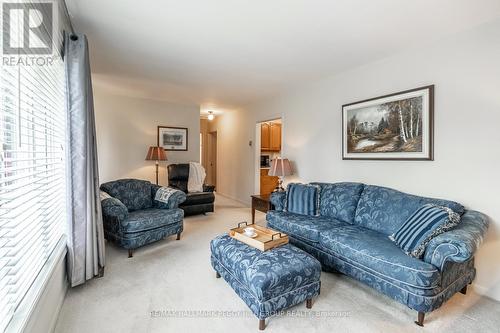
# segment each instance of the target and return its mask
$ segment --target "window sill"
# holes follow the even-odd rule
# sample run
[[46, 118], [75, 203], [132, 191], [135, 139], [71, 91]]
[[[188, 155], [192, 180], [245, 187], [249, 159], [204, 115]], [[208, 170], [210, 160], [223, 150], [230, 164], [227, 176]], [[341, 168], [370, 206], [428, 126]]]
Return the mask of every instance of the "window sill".
[[23, 332], [27, 324], [43, 294], [58, 264], [65, 258], [67, 251], [67, 239], [65, 235], [63, 235], [52, 252], [46, 263], [40, 272], [27, 293], [16, 310], [10, 322], [6, 328], [5, 333], [16, 333]]

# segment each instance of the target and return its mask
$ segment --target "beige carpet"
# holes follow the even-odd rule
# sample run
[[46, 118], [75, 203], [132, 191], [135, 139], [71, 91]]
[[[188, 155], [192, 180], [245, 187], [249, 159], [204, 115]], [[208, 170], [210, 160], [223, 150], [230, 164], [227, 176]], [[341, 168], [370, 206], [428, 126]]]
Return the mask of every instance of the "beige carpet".
[[[91, 332], [257, 332], [258, 321], [223, 279], [217, 279], [210, 265], [209, 252], [209, 241], [215, 236], [226, 231], [238, 222], [251, 219], [250, 209], [224, 197], [218, 195], [214, 214], [186, 218], [184, 232], [180, 241], [175, 241], [175, 236], [137, 250], [131, 259], [127, 259], [127, 252], [108, 243], [106, 248], [107, 262], [105, 276], [69, 291], [59, 317], [56, 332], [86, 333]], [[466, 296], [457, 294], [439, 310], [427, 315], [425, 327], [421, 329], [412, 323], [416, 318], [416, 313], [402, 305], [347, 277], [323, 272], [321, 295], [316, 299], [312, 309], [307, 311], [304, 304], [291, 308], [290, 312], [280, 317], [273, 317], [267, 320], [266, 332], [466, 332], [500, 332], [500, 304], [490, 299], [478, 296], [471, 287]], [[259, 223], [265, 223], [265, 214], [258, 213]]]

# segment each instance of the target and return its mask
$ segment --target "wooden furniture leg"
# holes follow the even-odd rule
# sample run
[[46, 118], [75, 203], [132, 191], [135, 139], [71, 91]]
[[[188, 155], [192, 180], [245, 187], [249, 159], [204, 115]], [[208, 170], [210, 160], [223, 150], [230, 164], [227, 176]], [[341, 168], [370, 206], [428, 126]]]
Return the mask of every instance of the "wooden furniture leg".
[[265, 319], [260, 319], [259, 322], [259, 330], [264, 330], [266, 326], [265, 323]]
[[128, 249], [128, 258], [134, 257], [133, 256], [133, 250], [132, 249]]
[[417, 324], [417, 325], [422, 327], [425, 325], [423, 325], [425, 314], [424, 312], [418, 312], [418, 320], [414, 322]]
[[307, 299], [306, 302], [306, 308], [311, 309], [312, 307], [312, 299]]
[[177, 233], [177, 235], [176, 240], [180, 240], [181, 236], [181, 233]]
[[272, 204], [270, 202], [270, 194], [266, 194], [268, 195], [253, 195], [251, 196], [252, 202], [251, 208], [252, 216], [252, 224], [255, 224], [255, 215], [256, 211], [260, 211], [264, 213], [266, 213], [273, 208]]
[[463, 287], [460, 292], [465, 295], [466, 295], [467, 289], [467, 285]]

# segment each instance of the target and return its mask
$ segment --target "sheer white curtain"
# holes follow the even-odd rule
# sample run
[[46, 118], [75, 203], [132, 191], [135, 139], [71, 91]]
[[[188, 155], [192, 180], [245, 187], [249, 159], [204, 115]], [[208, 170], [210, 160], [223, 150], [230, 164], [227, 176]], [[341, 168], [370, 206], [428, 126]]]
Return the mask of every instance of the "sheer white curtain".
[[68, 191], [69, 195], [68, 202], [68, 273], [71, 286], [75, 286], [103, 273], [105, 263], [104, 250], [104, 235], [102, 221], [101, 207], [99, 197], [99, 184], [94, 109], [87, 39], [85, 35], [77, 35], [65, 36], [65, 46], [64, 59], [66, 71], [67, 87], [68, 129]]

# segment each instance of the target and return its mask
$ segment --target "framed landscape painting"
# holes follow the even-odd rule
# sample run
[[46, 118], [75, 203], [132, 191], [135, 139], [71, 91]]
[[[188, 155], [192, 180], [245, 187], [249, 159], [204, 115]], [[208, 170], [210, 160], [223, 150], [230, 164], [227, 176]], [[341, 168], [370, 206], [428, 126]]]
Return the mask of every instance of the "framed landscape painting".
[[343, 160], [355, 159], [364, 160], [433, 160], [433, 132], [434, 86], [427, 86], [348, 104], [342, 106], [343, 146]]
[[188, 129], [186, 128], [176, 127], [158, 126], [158, 137], [157, 135], [158, 146], [162, 147], [168, 151], [188, 151]]

